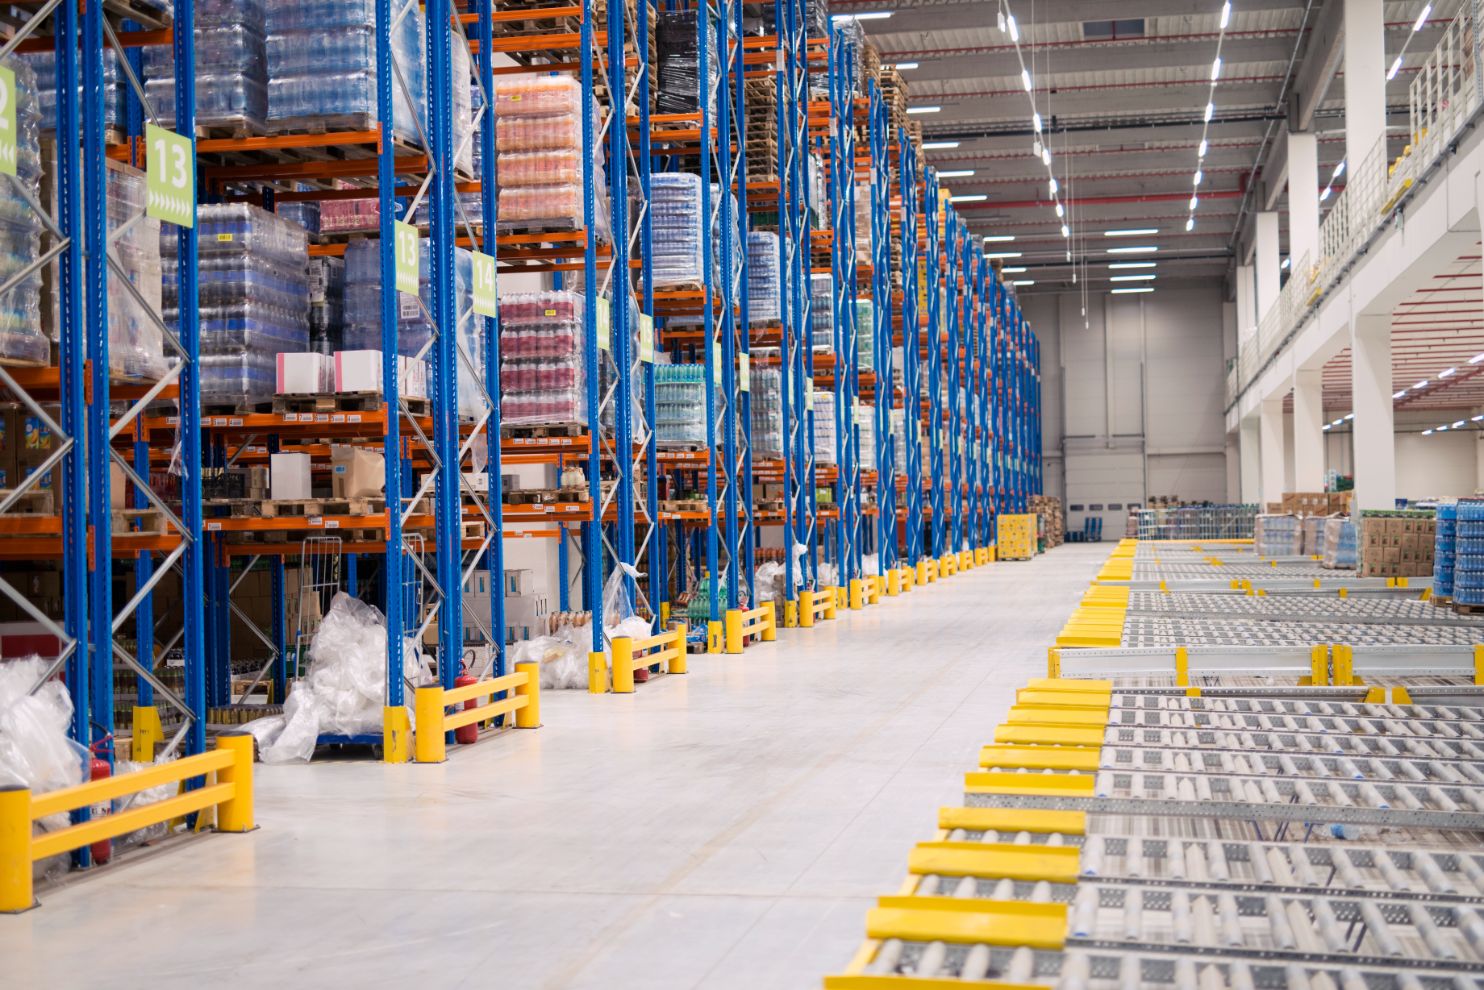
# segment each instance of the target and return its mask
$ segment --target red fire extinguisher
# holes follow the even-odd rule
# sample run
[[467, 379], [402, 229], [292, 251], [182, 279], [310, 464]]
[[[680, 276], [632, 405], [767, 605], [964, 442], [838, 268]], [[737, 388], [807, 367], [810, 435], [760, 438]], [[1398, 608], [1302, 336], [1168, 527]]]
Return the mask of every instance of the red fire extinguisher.
[[[111, 740], [105, 739], [94, 744], [91, 750], [89, 769], [90, 780], [95, 781], [111, 777], [111, 764], [100, 755], [100, 748], [108, 744]], [[105, 865], [111, 860], [111, 839], [101, 839], [91, 844], [90, 849], [91, 859], [94, 865]]]
[[[470, 724], [454, 729], [455, 742], [466, 745], [477, 742], [478, 736], [478, 724]], [[463, 687], [477, 683], [477, 678], [466, 673], [458, 676], [455, 680], [455, 687]], [[469, 699], [463, 704], [466, 710], [478, 707], [476, 699]]]

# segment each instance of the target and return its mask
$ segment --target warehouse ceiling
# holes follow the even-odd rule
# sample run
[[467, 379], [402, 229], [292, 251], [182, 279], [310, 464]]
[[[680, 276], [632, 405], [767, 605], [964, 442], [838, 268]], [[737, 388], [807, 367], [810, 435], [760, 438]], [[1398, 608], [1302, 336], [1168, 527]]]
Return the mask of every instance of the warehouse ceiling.
[[[1342, 0], [1234, 0], [1221, 48], [1222, 61], [1195, 229], [1184, 229], [1221, 19], [1222, 0], [1015, 0], [1008, 5], [1018, 24], [1019, 41], [1071, 223], [1073, 264], [1049, 195], [1046, 168], [1034, 155], [1031, 109], [1013, 39], [998, 27], [999, 4], [993, 0], [832, 0], [833, 14], [892, 14], [859, 21], [887, 64], [916, 64], [902, 70], [914, 106], [942, 108], [913, 117], [924, 125], [924, 141], [948, 146], [927, 150], [927, 160], [941, 171], [972, 171], [943, 182], [956, 196], [986, 197], [956, 204], [976, 234], [1015, 237], [991, 246], [995, 252], [1020, 253], [1004, 264], [1025, 267], [1023, 293], [1073, 289], [1073, 271], [1091, 291], [1112, 287], [1109, 265], [1129, 256], [1108, 253], [1110, 246], [1154, 246], [1158, 282], [1225, 280], [1232, 268], [1253, 211], [1277, 207], [1284, 215], [1286, 107], [1308, 119], [1319, 138], [1319, 181], [1322, 186], [1344, 154]], [[1387, 63], [1405, 48], [1404, 66], [1387, 87], [1393, 156], [1406, 141], [1409, 81], [1462, 1], [1435, 1], [1424, 28], [1412, 34], [1426, 1], [1385, 2]], [[1159, 233], [1130, 239], [1105, 237], [1105, 230], [1154, 228]]]

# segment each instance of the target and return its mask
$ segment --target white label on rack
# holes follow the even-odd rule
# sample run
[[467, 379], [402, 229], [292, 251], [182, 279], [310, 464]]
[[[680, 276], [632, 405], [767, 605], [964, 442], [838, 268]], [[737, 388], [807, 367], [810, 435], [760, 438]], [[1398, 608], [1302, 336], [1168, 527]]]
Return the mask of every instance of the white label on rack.
[[609, 351], [611, 344], [611, 303], [606, 299], [600, 297], [597, 301], [595, 316], [597, 345], [600, 351]]
[[653, 317], [647, 314], [640, 313], [639, 318], [639, 361], [646, 363], [654, 363], [654, 332]]
[[750, 392], [750, 355], [742, 352], [739, 356], [739, 364], [738, 368], [739, 376], [739, 387], [742, 392]]

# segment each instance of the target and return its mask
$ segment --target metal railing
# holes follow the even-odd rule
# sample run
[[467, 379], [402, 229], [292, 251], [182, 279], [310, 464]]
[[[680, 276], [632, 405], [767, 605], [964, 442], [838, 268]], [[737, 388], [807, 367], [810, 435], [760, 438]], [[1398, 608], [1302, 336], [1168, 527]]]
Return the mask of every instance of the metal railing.
[[1347, 274], [1356, 258], [1389, 221], [1416, 184], [1417, 179], [1448, 152], [1451, 142], [1484, 104], [1484, 75], [1480, 62], [1480, 27], [1484, 25], [1484, 0], [1470, 0], [1445, 30], [1436, 48], [1419, 69], [1410, 86], [1410, 141], [1394, 161], [1389, 161], [1384, 135], [1360, 162], [1347, 162], [1346, 183], [1320, 227], [1318, 259], [1306, 255], [1297, 261], [1276, 302], [1253, 328], [1239, 328], [1239, 352], [1234, 374], [1227, 375], [1226, 398], [1229, 409], [1303, 325], [1327, 293]]

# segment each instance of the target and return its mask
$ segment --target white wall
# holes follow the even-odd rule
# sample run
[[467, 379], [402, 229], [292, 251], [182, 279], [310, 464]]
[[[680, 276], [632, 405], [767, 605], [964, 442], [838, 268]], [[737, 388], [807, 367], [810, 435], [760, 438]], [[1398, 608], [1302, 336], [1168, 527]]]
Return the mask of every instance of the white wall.
[[[1043, 436], [1047, 492], [1062, 495], [1068, 505], [1143, 503], [1148, 496], [1175, 495], [1191, 500], [1224, 501], [1228, 484], [1224, 415], [1224, 335], [1231, 320], [1219, 286], [1124, 296], [1090, 295], [1085, 325], [1080, 294], [1030, 295], [1021, 304], [1042, 344]], [[1103, 511], [1105, 537], [1121, 533], [1125, 509]], [[1071, 513], [1068, 525], [1079, 526], [1085, 513]]]

